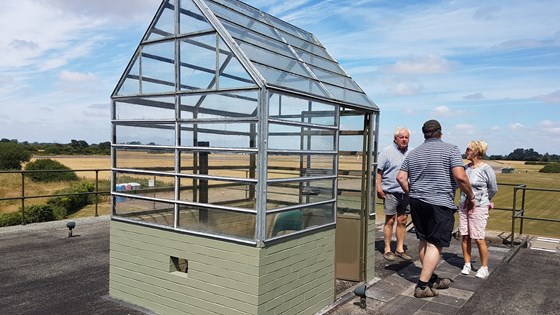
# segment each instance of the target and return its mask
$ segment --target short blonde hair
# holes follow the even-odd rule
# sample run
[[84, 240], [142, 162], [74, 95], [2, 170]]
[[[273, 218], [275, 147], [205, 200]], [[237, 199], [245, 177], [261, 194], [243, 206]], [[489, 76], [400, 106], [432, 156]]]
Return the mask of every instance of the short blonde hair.
[[474, 151], [477, 151], [481, 157], [485, 155], [487, 151], [488, 147], [488, 144], [484, 141], [480, 140], [476, 140], [474, 141], [470, 141], [466, 147]]
[[408, 128], [404, 127], [397, 127], [394, 132], [394, 138], [397, 138], [401, 133], [405, 132], [409, 134], [410, 137], [410, 130]]

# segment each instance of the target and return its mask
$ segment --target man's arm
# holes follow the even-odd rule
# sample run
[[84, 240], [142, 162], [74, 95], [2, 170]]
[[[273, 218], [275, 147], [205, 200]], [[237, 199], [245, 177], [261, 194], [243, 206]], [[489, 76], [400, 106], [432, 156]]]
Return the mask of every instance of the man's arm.
[[467, 198], [465, 202], [465, 206], [469, 213], [472, 213], [476, 204], [474, 200], [475, 196], [471, 186], [467, 175], [463, 166], [452, 167], [452, 173], [457, 184], [459, 189], [466, 194]]
[[396, 179], [399, 184], [403, 190], [406, 195], [407, 193], [408, 195], [409, 191], [408, 172], [401, 170], [400, 170], [397, 175]]
[[381, 199], [385, 199], [385, 194], [382, 189], [382, 173], [383, 171], [378, 169], [377, 171], [376, 178], [376, 187], [377, 197]]

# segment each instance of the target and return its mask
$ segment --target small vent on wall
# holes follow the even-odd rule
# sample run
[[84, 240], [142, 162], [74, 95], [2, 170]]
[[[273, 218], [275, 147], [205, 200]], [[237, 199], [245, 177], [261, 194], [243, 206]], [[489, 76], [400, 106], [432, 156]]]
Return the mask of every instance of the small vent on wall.
[[173, 273], [181, 274], [186, 275], [188, 274], [188, 260], [183, 258], [175, 257], [171, 256], [170, 259], [170, 272]]

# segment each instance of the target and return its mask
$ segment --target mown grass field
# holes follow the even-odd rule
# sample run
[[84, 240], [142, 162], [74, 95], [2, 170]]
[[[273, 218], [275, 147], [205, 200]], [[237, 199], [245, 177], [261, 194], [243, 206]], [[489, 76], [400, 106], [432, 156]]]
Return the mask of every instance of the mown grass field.
[[[500, 185], [498, 194], [494, 197], [494, 202], [497, 209], [491, 210], [488, 229], [498, 231], [510, 232], [513, 203], [513, 187], [502, 184], [525, 184], [529, 188], [543, 188], [560, 190], [560, 174], [552, 174], [538, 173], [542, 166], [536, 165], [526, 165], [522, 162], [514, 161], [490, 161], [489, 163], [497, 170], [501, 167], [512, 167], [516, 169], [515, 173], [509, 174], [497, 173], [497, 180]], [[548, 192], [527, 190], [525, 197], [525, 215], [531, 217], [560, 219], [560, 192]], [[110, 156], [58, 156], [49, 158], [56, 160], [74, 170], [91, 169], [110, 169]], [[540, 235], [554, 237], [560, 237], [560, 223], [524, 220], [523, 229], [524, 234]], [[0, 197], [16, 197], [21, 196], [21, 174], [0, 174]], [[67, 187], [67, 183], [35, 183], [26, 178], [25, 185], [25, 196], [49, 195], [60, 189]], [[10, 201], [0, 201], [0, 213], [18, 211], [22, 205], [20, 199]], [[71, 216], [74, 218], [91, 216], [95, 215], [95, 205], [90, 205]], [[98, 215], [110, 214], [109, 199], [104, 196], [98, 206]], [[102, 190], [109, 187], [110, 172], [99, 172], [100, 186]], [[77, 172], [82, 181], [95, 182], [95, 171]], [[360, 167], [360, 163], [347, 157], [341, 157], [341, 163], [348, 163], [345, 168], [351, 168], [350, 164]], [[26, 205], [39, 204], [47, 202], [45, 198], [25, 200]], [[378, 205], [376, 211], [378, 219], [382, 220], [383, 216], [382, 206]], [[520, 190], [517, 194], [517, 208], [521, 208], [521, 198], [522, 194]], [[157, 163], [157, 161], [144, 160], [143, 163]], [[519, 230], [519, 220], [517, 220], [516, 234]]]

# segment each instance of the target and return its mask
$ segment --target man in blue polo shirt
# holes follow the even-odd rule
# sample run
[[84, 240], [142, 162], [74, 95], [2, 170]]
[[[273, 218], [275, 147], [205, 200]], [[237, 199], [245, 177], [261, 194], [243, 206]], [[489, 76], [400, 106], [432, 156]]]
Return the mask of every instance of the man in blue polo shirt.
[[[382, 150], [379, 155], [378, 161], [376, 181], [377, 181], [376, 187], [377, 197], [383, 200], [385, 219], [383, 230], [384, 234], [384, 259], [391, 261], [395, 260], [397, 256], [405, 260], [409, 260], [413, 259], [404, 251], [404, 244], [406, 225], [410, 208], [408, 197], [403, 191], [399, 184], [396, 180], [396, 176], [404, 159], [410, 150], [409, 145], [410, 132], [408, 128], [399, 127], [395, 129], [393, 143]], [[391, 241], [395, 222], [396, 221], [396, 245], [395, 254], [391, 250]]]
[[439, 278], [434, 272], [440, 260], [442, 247], [449, 247], [454, 224], [454, 213], [458, 209], [454, 202], [454, 198], [457, 187], [467, 195], [466, 208], [471, 211], [475, 207], [474, 194], [465, 171], [461, 153], [457, 146], [441, 141], [442, 129], [440, 123], [436, 120], [429, 120], [424, 123], [422, 130], [425, 140], [423, 144], [409, 153], [405, 159], [397, 176], [397, 180], [405, 193], [409, 193], [409, 200], [411, 208], [411, 217], [415, 227], [417, 237], [420, 241], [419, 246], [419, 253], [422, 269], [413, 295], [418, 298], [433, 297], [439, 295], [437, 289], [445, 289], [449, 287], [450, 279]]

